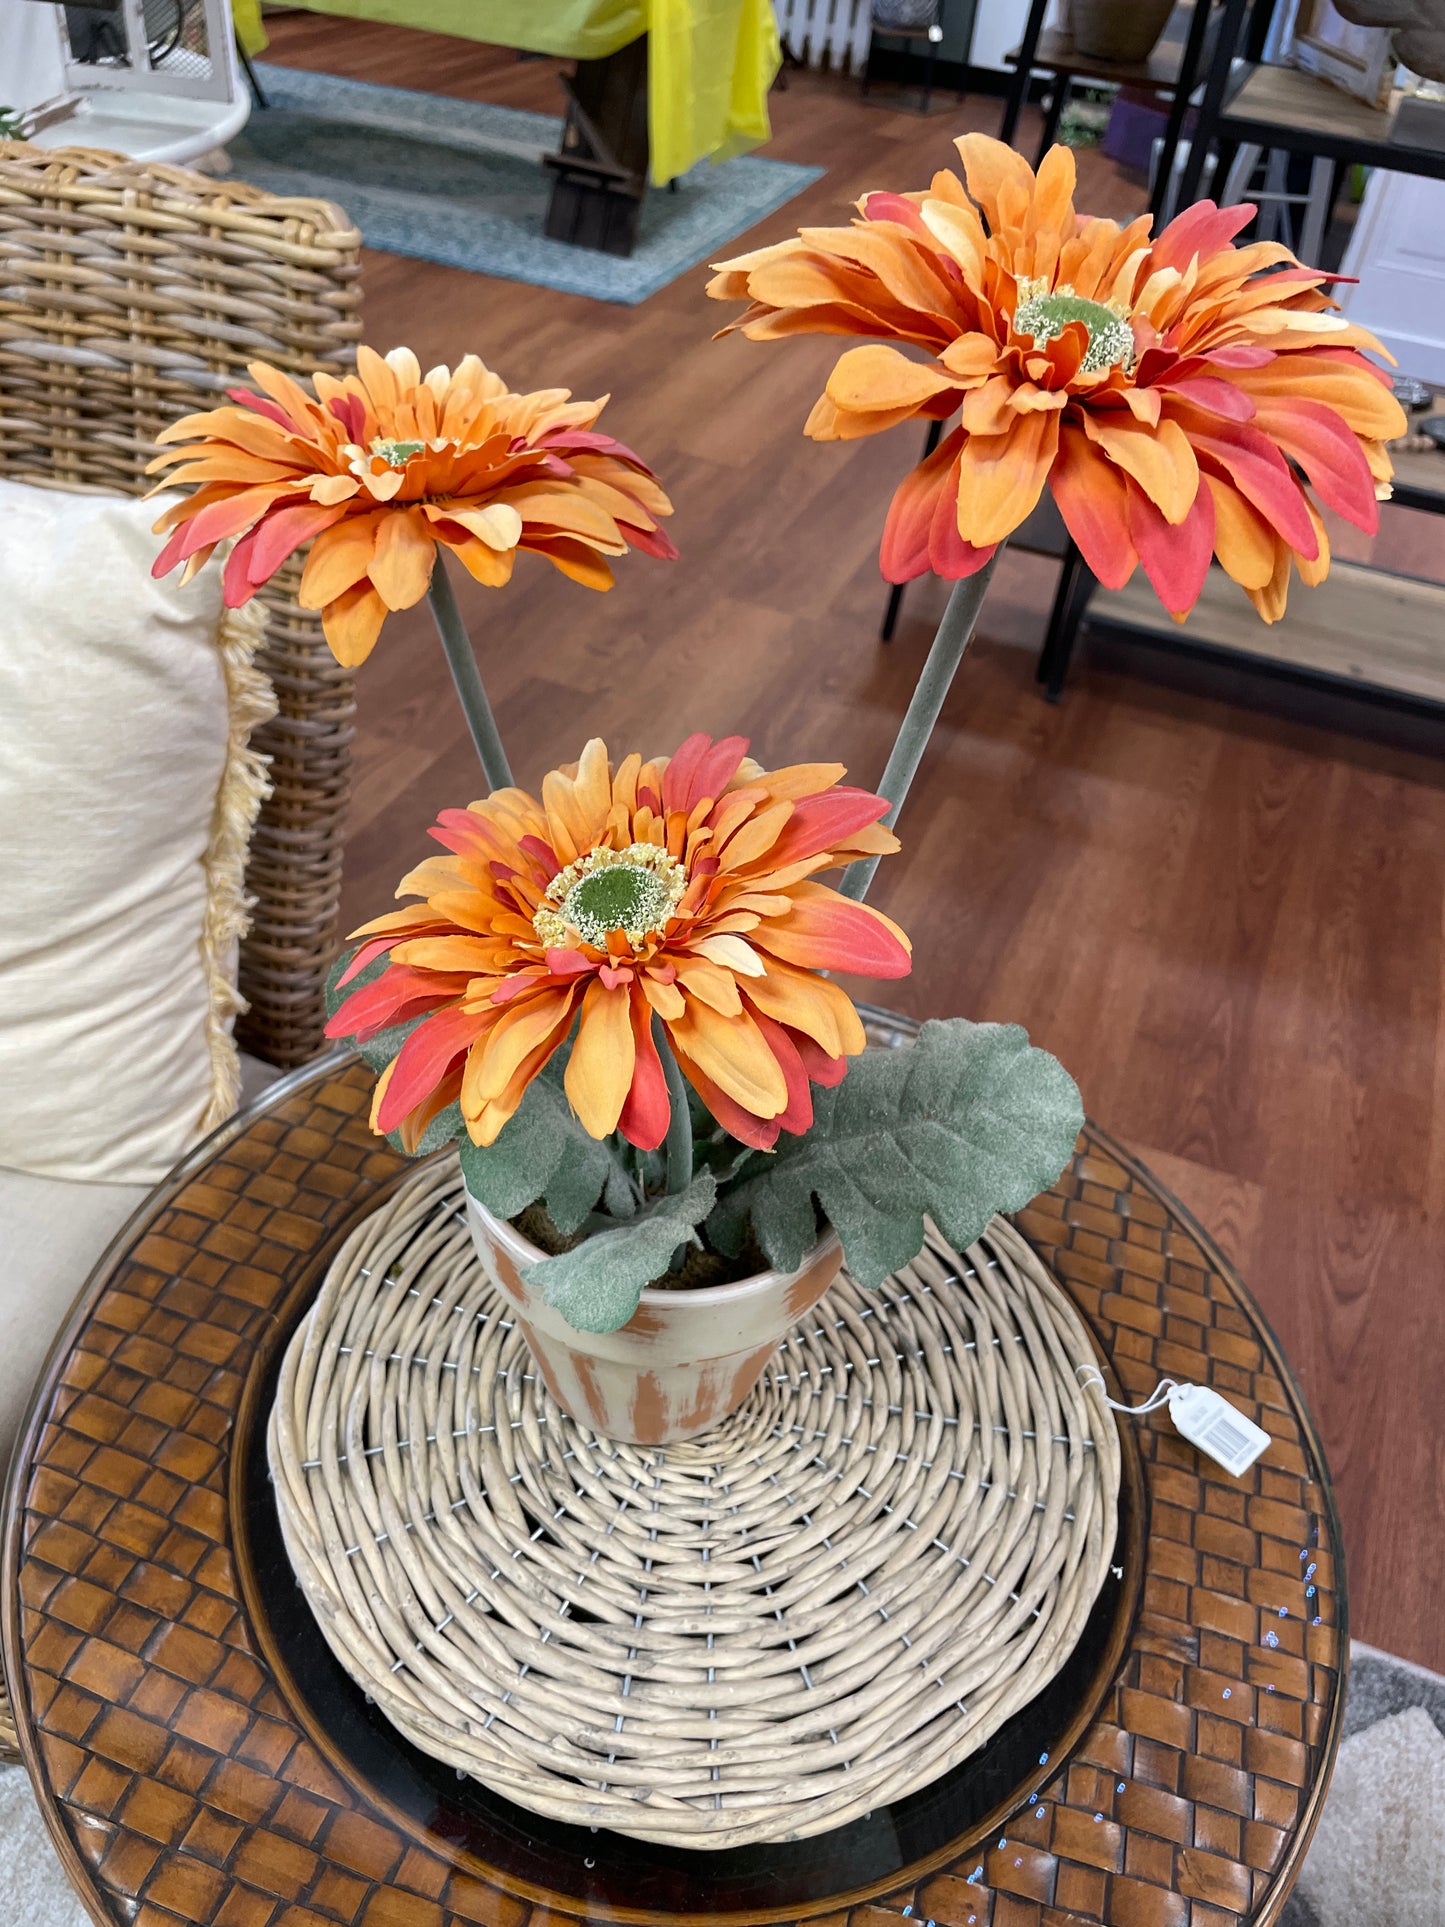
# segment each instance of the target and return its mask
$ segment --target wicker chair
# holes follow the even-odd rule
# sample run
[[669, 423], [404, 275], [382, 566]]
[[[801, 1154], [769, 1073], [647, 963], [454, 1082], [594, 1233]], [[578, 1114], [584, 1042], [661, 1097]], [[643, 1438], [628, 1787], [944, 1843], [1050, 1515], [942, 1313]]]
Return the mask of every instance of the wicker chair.
[[[359, 336], [359, 233], [338, 208], [319, 200], [284, 199], [182, 170], [82, 149], [47, 150], [0, 141], [0, 474], [13, 480], [94, 491], [141, 493], [156, 433], [184, 413], [208, 407], [259, 357], [293, 372], [342, 371]], [[330, 657], [318, 618], [295, 603], [299, 564], [293, 560], [262, 593], [270, 618], [262, 662], [279, 698], [279, 714], [254, 739], [271, 760], [272, 791], [254, 831], [246, 883], [256, 905], [241, 955], [240, 987], [250, 1006], [236, 1033], [251, 1053], [288, 1069], [313, 1055], [321, 1042], [324, 978], [334, 952], [354, 714], [353, 678]]]

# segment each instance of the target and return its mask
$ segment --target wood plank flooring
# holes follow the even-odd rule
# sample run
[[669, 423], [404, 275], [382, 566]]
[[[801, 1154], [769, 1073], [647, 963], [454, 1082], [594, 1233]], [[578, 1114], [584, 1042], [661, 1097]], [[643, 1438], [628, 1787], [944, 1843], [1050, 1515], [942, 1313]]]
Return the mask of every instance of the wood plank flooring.
[[[1445, 1427], [1441, 1396], [1445, 1151], [1442, 732], [1362, 705], [1320, 709], [1239, 674], [1178, 674], [1174, 657], [1085, 650], [1059, 707], [1041, 701], [1031, 675], [1056, 576], [1052, 562], [1008, 554], [902, 822], [908, 860], [881, 872], [876, 897], [913, 935], [915, 974], [874, 992], [913, 1014], [1017, 1019], [1074, 1070], [1092, 1115], [1146, 1153], [1234, 1256], [1286, 1345], [1322, 1427], [1344, 1514], [1355, 1630], [1370, 1642], [1445, 1670]], [[807, 443], [801, 424], [840, 343], [711, 341], [724, 312], [703, 300], [701, 271], [629, 310], [390, 256], [367, 256], [364, 313], [374, 345], [408, 341], [427, 363], [476, 350], [518, 386], [614, 393], [605, 424], [645, 453], [676, 497], [677, 565], [630, 558], [613, 593], [599, 597], [525, 562], [506, 594], [460, 591], [520, 781], [532, 784], [598, 732], [616, 748], [669, 746], [690, 728], [747, 731], [764, 761], [838, 757], [860, 782], [876, 781], [943, 601], [937, 583], [912, 588], [894, 645], [879, 646], [878, 530], [893, 486], [918, 453], [913, 430], [843, 447]], [[424, 611], [392, 621], [360, 681], [357, 781], [344, 910], [353, 922], [384, 908], [438, 808], [472, 799], [482, 787]], [[993, 131], [1000, 108], [985, 98], [931, 118], [862, 103], [844, 80], [797, 74], [774, 100], [775, 155], [826, 165], [827, 176], [747, 238], [754, 245], [808, 222], [837, 221], [865, 187], [922, 184], [964, 125]], [[270, 58], [433, 91], [555, 110], [557, 66], [470, 43], [295, 14], [275, 21]], [[1441, 522], [1390, 509], [1375, 553], [1420, 575], [1442, 575]], [[1083, 203], [1125, 217], [1144, 202], [1140, 184], [1085, 153]]]

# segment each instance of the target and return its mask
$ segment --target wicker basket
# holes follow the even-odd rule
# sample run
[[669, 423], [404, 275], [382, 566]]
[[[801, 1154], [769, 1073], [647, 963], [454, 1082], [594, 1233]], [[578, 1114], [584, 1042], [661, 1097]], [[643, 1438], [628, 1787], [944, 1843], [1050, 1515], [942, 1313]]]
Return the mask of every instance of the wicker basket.
[[[141, 494], [156, 433], [184, 413], [211, 406], [259, 357], [295, 373], [346, 367], [359, 337], [359, 234], [341, 210], [320, 200], [281, 199], [249, 186], [84, 149], [47, 150], [0, 140], [0, 477], [79, 490]], [[269, 614], [268, 641], [259, 661], [278, 693], [279, 713], [253, 740], [271, 760], [272, 791], [254, 830], [246, 885], [255, 902], [251, 931], [241, 948], [240, 987], [251, 1008], [236, 1028], [246, 1049], [284, 1068], [305, 1062], [322, 1042], [324, 976], [333, 958], [353, 730], [353, 679], [328, 653], [317, 615], [300, 610], [294, 599], [300, 564], [294, 560], [261, 592]]]

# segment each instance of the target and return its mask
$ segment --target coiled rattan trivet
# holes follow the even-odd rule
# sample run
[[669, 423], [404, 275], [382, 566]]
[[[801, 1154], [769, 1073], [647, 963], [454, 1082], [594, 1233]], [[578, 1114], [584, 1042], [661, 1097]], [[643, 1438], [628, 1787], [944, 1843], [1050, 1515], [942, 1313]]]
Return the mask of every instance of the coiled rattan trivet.
[[963, 1261], [939, 1238], [876, 1294], [843, 1276], [787, 1340], [740, 1411], [715, 1432], [673, 1447], [643, 1448], [601, 1439], [553, 1405], [471, 1245], [455, 1161], [428, 1164], [349, 1237], [285, 1357], [267, 1441], [281, 1522], [295, 1570], [334, 1653], [409, 1740], [536, 1812], [651, 1840], [707, 1848], [798, 1838], [830, 1829], [927, 1784], [976, 1749], [1055, 1675], [1076, 1643], [1104, 1578], [1115, 1535], [1120, 1449], [1110, 1413], [1080, 1390], [1074, 1366], [1095, 1359], [1078, 1316], [1018, 1234], [1000, 1219]]

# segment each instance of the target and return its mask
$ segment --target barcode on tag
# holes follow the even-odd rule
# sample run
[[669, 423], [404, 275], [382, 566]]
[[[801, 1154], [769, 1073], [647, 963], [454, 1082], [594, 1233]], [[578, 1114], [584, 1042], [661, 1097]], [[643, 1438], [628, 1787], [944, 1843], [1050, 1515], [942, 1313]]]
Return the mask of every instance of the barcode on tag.
[[1271, 1442], [1270, 1435], [1239, 1412], [1213, 1389], [1195, 1385], [1177, 1387], [1169, 1396], [1169, 1413], [1178, 1431], [1237, 1478], [1265, 1452]]

